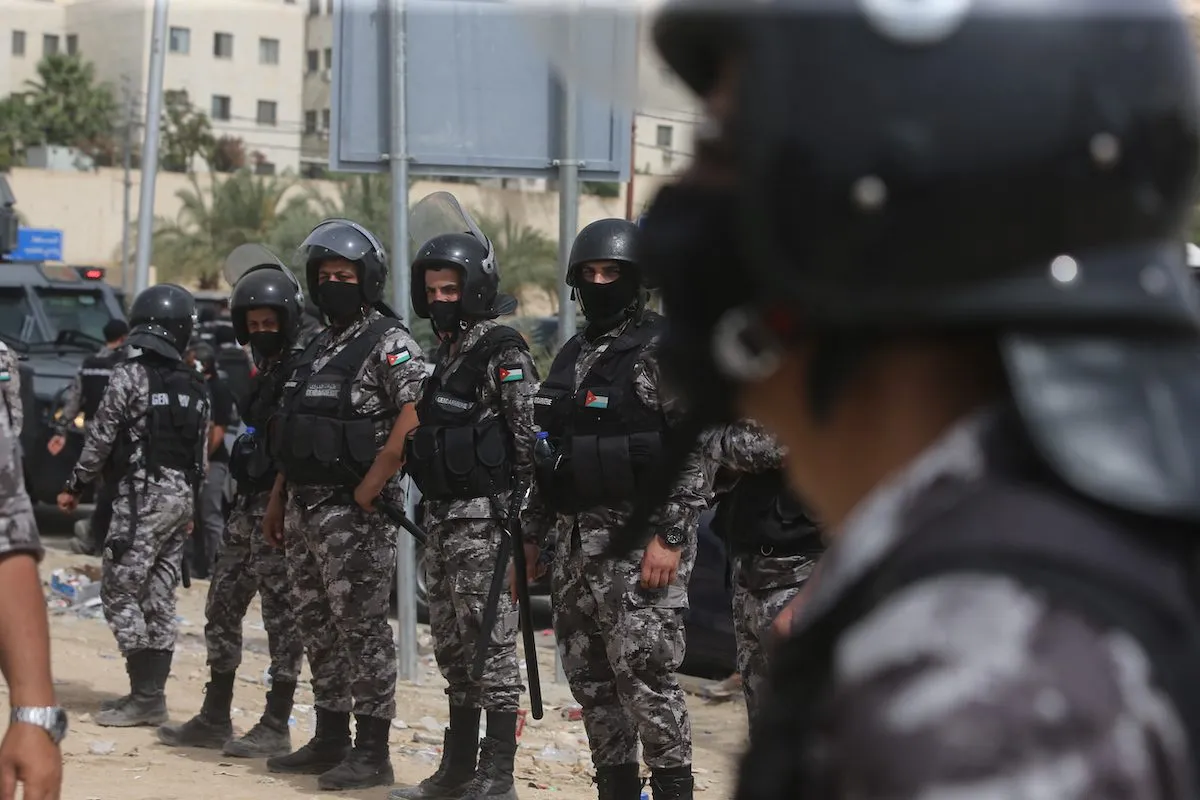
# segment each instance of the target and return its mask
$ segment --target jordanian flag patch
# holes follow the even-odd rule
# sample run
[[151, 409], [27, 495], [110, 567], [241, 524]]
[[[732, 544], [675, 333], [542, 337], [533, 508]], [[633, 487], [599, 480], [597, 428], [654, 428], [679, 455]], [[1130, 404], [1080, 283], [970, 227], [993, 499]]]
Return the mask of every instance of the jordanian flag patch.
[[609, 401], [608, 397], [596, 395], [591, 391], [587, 391], [585, 398], [585, 408], [606, 409]]
[[524, 375], [523, 368], [517, 366], [512, 367], [503, 367], [499, 368], [498, 376], [500, 383], [515, 382], [524, 380]]
[[405, 363], [411, 360], [411, 352], [406, 348], [401, 348], [400, 350], [394, 353], [390, 353], [386, 356], [388, 365], [394, 367]]

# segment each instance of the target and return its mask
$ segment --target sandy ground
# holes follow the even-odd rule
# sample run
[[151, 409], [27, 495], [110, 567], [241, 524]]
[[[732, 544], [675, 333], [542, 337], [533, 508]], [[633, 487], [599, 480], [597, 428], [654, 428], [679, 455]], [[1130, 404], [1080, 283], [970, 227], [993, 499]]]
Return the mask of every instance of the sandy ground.
[[[63, 800], [189, 800], [218, 797], [227, 800], [298, 797], [319, 794], [315, 777], [269, 775], [263, 762], [227, 758], [212, 750], [168, 748], [158, 742], [153, 728], [103, 728], [90, 721], [101, 701], [127, 692], [127, 680], [112, 637], [101, 617], [70, 610], [52, 610], [53, 667], [59, 700], [71, 715], [71, 730], [63, 745], [65, 768]], [[518, 792], [523, 800], [595, 798], [591, 767], [582, 722], [565, 719], [565, 710], [572, 702], [565, 684], [555, 683], [552, 638], [542, 632], [540, 662], [546, 708], [543, 720], [528, 719], [520, 741], [516, 770]], [[416, 782], [431, 773], [438, 759], [446, 715], [444, 684], [429, 652], [427, 626], [418, 632], [422, 646], [418, 684], [402, 683], [397, 689], [398, 719], [393, 722], [391, 741], [392, 758], [398, 783]], [[733, 764], [745, 741], [745, 709], [740, 700], [714, 704], [689, 694], [694, 734], [697, 791], [714, 800], [732, 794]], [[206, 676], [203, 630], [206, 581], [195, 581], [190, 589], [179, 589], [180, 632], [167, 698], [173, 721], [186, 720], [200, 709]], [[266, 638], [256, 600], [245, 623], [246, 649], [234, 699], [234, 728], [242, 733], [256, 722], [264, 707], [264, 673], [268, 663]], [[292, 723], [293, 748], [302, 745], [312, 735], [311, 694], [306, 672], [297, 693]], [[55, 568], [95, 565], [98, 560], [52, 549], [42, 568], [44, 582]], [[386, 798], [385, 789], [340, 793], [352, 797]], [[0, 684], [0, 720], [8, 717], [7, 690]], [[681, 677], [689, 689], [702, 682]]]

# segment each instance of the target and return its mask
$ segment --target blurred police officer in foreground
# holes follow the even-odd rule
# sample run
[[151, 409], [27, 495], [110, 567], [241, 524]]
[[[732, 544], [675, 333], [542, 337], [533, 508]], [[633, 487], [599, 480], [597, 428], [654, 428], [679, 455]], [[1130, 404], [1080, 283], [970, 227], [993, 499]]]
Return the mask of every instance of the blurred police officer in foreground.
[[670, 325], [662, 362], [692, 383], [689, 399], [713, 421], [743, 414], [763, 422], [792, 454], [787, 471], [833, 539], [775, 666], [770, 698], [742, 771], [738, 797], [952, 797], [1195, 798], [1197, 623], [1191, 577], [1200, 521], [1200, 342], [1195, 291], [1185, 272], [1183, 243], [1200, 153], [1200, 88], [1189, 26], [1170, 0], [919, 3], [778, 1], [746, 11], [678, 5], [659, 18], [654, 37], [668, 64], [706, 100], [712, 123], [689, 173], [659, 196], [647, 216], [644, 257], [659, 271]]
[[164, 689], [171, 667], [177, 629], [175, 605], [185, 538], [194, 513], [195, 492], [207, 467], [208, 396], [200, 376], [184, 364], [182, 354], [190, 338], [195, 319], [195, 301], [188, 291], [171, 283], [149, 287], [135, 298], [130, 314], [129, 359], [117, 365], [87, 435], [81, 456], [57, 501], [61, 510], [73, 511], [84, 486], [102, 473], [118, 487], [102, 566], [101, 596], [105, 616], [125, 660], [132, 691], [95, 715], [96, 724], [120, 727], [161, 724], [167, 720]]
[[0, 747], [0, 797], [15, 799], [18, 784], [27, 800], [58, 800], [62, 781], [62, 757], [58, 746], [68, 730], [65, 711], [56, 705], [50, 666], [50, 642], [46, 607], [37, 565], [43, 554], [31, 501], [24, 487], [23, 470], [15, 432], [10, 421], [9, 395], [0, 391], [0, 670], [8, 687], [9, 722]]
[[20, 395], [20, 377], [17, 353], [0, 340], [0, 393], [5, 399], [5, 414], [14, 433], [15, 437], [19, 438], [23, 425], [23, 406]]
[[693, 793], [691, 728], [683, 692], [674, 674], [683, 660], [685, 647], [683, 615], [688, 603], [687, 588], [696, 555], [696, 522], [709, 497], [708, 482], [696, 458], [657, 509], [651, 537], [645, 547], [616, 559], [603, 556], [612, 533], [623, 528], [639, 485], [660, 468], [660, 457], [681, 408], [660, 383], [656, 346], [664, 318], [646, 308], [646, 277], [638, 261], [637, 226], [624, 220], [608, 219], [591, 223], [579, 233], [571, 249], [567, 280], [578, 295], [588, 325], [558, 353], [535, 401], [535, 422], [546, 436], [535, 452], [537, 481], [529, 503], [525, 532], [530, 579], [536, 572], [539, 542], [554, 548], [553, 585], [554, 625], [565, 673], [573, 695], [581, 705], [601, 800], [636, 800], [640, 797], [639, 752], [652, 772], [650, 784], [655, 800], [690, 800]]
[[[296, 279], [263, 247], [257, 261], [234, 285], [230, 300], [233, 329], [242, 343], [251, 345], [258, 368], [245, 414], [246, 432], [237, 439], [228, 464], [237, 489], [206, 600], [205, 638], [210, 675], [200, 713], [182, 724], [161, 726], [158, 739], [169, 745], [214, 748], [234, 757], [265, 758], [290, 753], [289, 720], [303, 656], [303, 647], [290, 600], [284, 552], [264, 539], [260, 526], [276, 475], [265, 438], [279, 401], [287, 358], [291, 355], [300, 329], [304, 296]], [[236, 675], [243, 653], [242, 624], [254, 594], [261, 595], [263, 625], [267, 633], [271, 680], [262, 717], [244, 736], [233, 738], [231, 711]]]
[[[67, 442], [67, 430], [82, 411], [86, 427], [94, 418], [115, 365], [125, 358], [124, 344], [129, 328], [123, 319], [111, 319], [103, 328], [105, 343], [97, 352], [84, 360], [78, 373], [63, 398], [63, 406], [54, 433], [46, 447], [52, 455], [60, 454]], [[116, 488], [102, 480], [96, 490], [93, 512], [90, 521], [75, 522], [75, 537], [71, 544], [72, 551], [91, 554], [103, 550], [104, 538], [111, 520], [111, 510]]]
[[[426, 559], [431, 627], [438, 666], [448, 683], [449, 718], [441, 764], [433, 776], [415, 786], [392, 791], [393, 800], [442, 798], [516, 800], [512, 766], [517, 749], [516, 728], [522, 683], [516, 650], [517, 611], [507, 590], [489, 595], [502, 543], [509, 514], [518, 514], [520, 501], [532, 480], [534, 433], [533, 396], [539, 379], [525, 340], [516, 330], [495, 322], [495, 317], [515, 311], [516, 299], [498, 291], [500, 279], [492, 242], [469, 233], [449, 233], [436, 236], [421, 247], [412, 265], [411, 303], [417, 316], [429, 319], [441, 344], [435, 358], [436, 368], [417, 403], [421, 424], [411, 435], [406, 451], [406, 469], [422, 492], [428, 536]], [[483, 670], [477, 681], [471, 673], [481, 637], [489, 636]], [[493, 630], [483, 631], [487, 604], [497, 603]], [[480, 709], [486, 709], [487, 735], [479, 742]], [[516, 510], [509, 503], [513, 491], [519, 492]]]
[[[269, 435], [280, 469], [264, 519], [264, 533], [273, 544], [285, 546], [294, 607], [312, 671], [317, 721], [314, 739], [294, 753], [267, 760], [270, 771], [318, 774], [321, 789], [350, 789], [392, 784], [394, 780], [388, 745], [390, 721], [395, 715], [396, 658], [393, 636], [387, 617], [395, 568], [397, 527], [374, 506], [377, 499], [402, 507], [400, 484], [405, 437], [417, 422], [414, 407], [426, 375], [421, 350], [400, 321], [377, 310], [389, 270], [384, 249], [370, 232], [349, 220], [325, 220], [314, 229], [298, 249], [297, 261], [304, 265], [307, 287], [330, 324], [289, 367], [280, 408]], [[356, 744], [350, 749], [350, 712], [356, 720]]]

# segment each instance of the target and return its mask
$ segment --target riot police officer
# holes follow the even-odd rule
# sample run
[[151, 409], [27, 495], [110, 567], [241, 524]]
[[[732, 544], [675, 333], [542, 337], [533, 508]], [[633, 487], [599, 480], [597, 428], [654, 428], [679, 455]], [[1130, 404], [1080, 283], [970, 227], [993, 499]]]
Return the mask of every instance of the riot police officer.
[[194, 535], [189, 539], [185, 555], [191, 557], [192, 575], [202, 579], [208, 579], [218, 558], [226, 524], [225, 499], [229, 475], [229, 450], [226, 444], [226, 434], [240, 422], [235, 398], [218, 369], [214, 347], [203, 341], [194, 341], [185, 354], [185, 361], [201, 375], [209, 395], [211, 425], [208, 434], [208, 469], [201, 488]]
[[650, 771], [655, 800], [692, 798], [691, 733], [684, 695], [674, 675], [685, 653], [683, 614], [687, 606], [687, 587], [696, 554], [695, 532], [699, 513], [708, 504], [707, 482], [698, 457], [690, 459], [688, 469], [656, 516], [656, 534], [644, 548], [618, 559], [602, 557], [611, 533], [623, 525], [639, 484], [657, 469], [664, 441], [679, 410], [660, 385], [655, 349], [663, 318], [646, 308], [646, 281], [636, 253], [638, 228], [625, 220], [603, 219], [582, 229], [572, 246], [567, 279], [578, 297], [588, 325], [559, 352], [535, 400], [536, 422], [546, 442], [536, 464], [537, 481], [527, 512], [526, 536], [528, 564], [538, 563], [536, 542], [552, 543], [554, 625], [565, 672], [575, 699], [581, 704], [601, 800], [636, 800], [640, 795], [638, 741]]
[[[269, 436], [280, 470], [264, 520], [264, 532], [272, 542], [285, 545], [292, 599], [312, 670], [317, 724], [314, 739], [294, 753], [267, 760], [271, 771], [321, 774], [317, 784], [324, 789], [365, 788], [394, 782], [387, 741], [395, 708], [396, 663], [393, 636], [387, 618], [395, 561], [397, 528], [375, 508], [375, 501], [401, 505], [400, 475], [405, 437], [416, 424], [415, 404], [425, 377], [422, 351], [399, 320], [378, 311], [389, 268], [383, 247], [371, 233], [353, 221], [336, 219], [321, 222], [299, 247], [298, 263], [303, 265], [308, 289], [330, 324], [289, 367], [280, 408]], [[351, 711], [355, 714], [357, 735], [353, 749], [349, 748]]]
[[195, 493], [207, 465], [206, 435], [209, 422], [207, 394], [201, 378], [183, 363], [182, 356], [194, 326], [195, 302], [188, 290], [172, 284], [158, 284], [141, 292], [131, 307], [130, 358], [115, 367], [92, 424], [87, 430], [83, 452], [57, 502], [64, 511], [74, 510], [83, 487], [102, 473], [118, 487], [102, 566], [101, 597], [105, 616], [125, 660], [132, 691], [94, 716], [98, 725], [123, 727], [161, 724], [167, 720], [164, 686], [170, 671], [176, 635], [175, 605], [184, 541], [194, 513]]
[[21, 398], [21, 386], [19, 366], [17, 353], [10, 348], [4, 342], [0, 340], [0, 392], [3, 396], [5, 401], [5, 413], [14, 434], [18, 441], [23, 427], [23, 404]]
[[753, 420], [743, 420], [710, 430], [702, 441], [701, 452], [717, 472], [719, 501], [710, 528], [723, 539], [731, 563], [732, 605], [738, 669], [752, 736], [763, 705], [768, 674], [770, 627], [775, 618], [803, 588], [823, 547], [818, 529], [795, 493], [788, 488], [783, 468], [784, 451], [770, 434]]
[[791, 482], [834, 535], [773, 669], [772, 696], [742, 767], [738, 797], [1195, 797], [1200, 720], [1194, 685], [1200, 642], [1194, 591], [1200, 516], [1200, 388], [1196, 367], [1200, 322], [1182, 245], [1200, 160], [1200, 88], [1191, 27], [1172, 0], [1125, 3], [813, 3], [782, 0], [752, 10], [668, 7], [654, 34], [666, 62], [706, 101], [713, 124], [688, 175], [661, 193], [647, 215], [644, 244], [661, 280], [671, 331], [664, 339], [664, 369], [673, 362], [712, 421], [743, 413], [766, 424], [788, 449]]
[[[261, 533], [261, 523], [276, 475], [265, 438], [280, 397], [286, 364], [300, 333], [303, 297], [299, 282], [277, 261], [269, 261], [246, 272], [235, 284], [230, 298], [232, 322], [240, 343], [251, 345], [259, 370], [253, 382], [251, 398], [244, 417], [247, 428], [235, 443], [228, 465], [237, 489], [207, 597], [205, 635], [210, 676], [200, 714], [179, 725], [165, 725], [158, 730], [159, 739], [168, 745], [219, 748], [228, 756], [252, 758], [282, 755], [291, 751], [289, 720], [304, 650], [289, 597], [284, 551], [267, 543]], [[242, 623], [255, 592], [261, 595], [263, 624], [267, 632], [271, 680], [262, 717], [244, 736], [234, 739], [230, 713], [237, 670], [242, 658]]]
[[[78, 373], [64, 396], [62, 410], [54, 434], [46, 446], [51, 455], [58, 455], [66, 445], [67, 428], [82, 411], [86, 425], [93, 419], [106, 389], [113, 367], [125, 357], [124, 344], [129, 328], [125, 320], [113, 319], [106, 323], [103, 329], [105, 344], [94, 354], [85, 359]], [[103, 550], [103, 544], [111, 518], [112, 503], [115, 496], [115, 488], [101, 480], [96, 492], [93, 512], [90, 521], [78, 521], [75, 526], [75, 538], [71, 543], [72, 551], [90, 553]]]
[[[434, 370], [417, 406], [420, 425], [410, 436], [406, 451], [406, 469], [422, 492], [428, 537], [425, 553], [431, 627], [438, 666], [448, 683], [449, 721], [441, 763], [436, 773], [416, 786], [391, 792], [392, 799], [449, 798], [472, 800], [516, 798], [513, 775], [521, 681], [516, 651], [517, 612], [507, 591], [488, 596], [509, 517], [519, 512], [510, 508], [510, 496], [515, 490], [517, 505], [532, 481], [533, 397], [539, 379], [526, 342], [518, 332], [493, 320], [516, 309], [516, 299], [499, 292], [498, 266], [490, 240], [467, 233], [445, 233], [422, 245], [412, 265], [411, 303], [418, 317], [429, 319], [440, 343]], [[483, 636], [489, 637], [481, 679], [472, 677], [476, 649]], [[496, 604], [493, 630], [482, 630], [488, 603]], [[479, 742], [480, 708], [486, 709], [486, 736]]]

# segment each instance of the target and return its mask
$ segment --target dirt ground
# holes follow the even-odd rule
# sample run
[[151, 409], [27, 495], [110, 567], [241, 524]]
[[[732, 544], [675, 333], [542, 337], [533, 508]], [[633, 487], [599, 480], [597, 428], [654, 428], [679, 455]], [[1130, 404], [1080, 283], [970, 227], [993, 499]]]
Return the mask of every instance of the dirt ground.
[[[71, 730], [63, 745], [65, 768], [63, 800], [192, 800], [217, 797], [227, 800], [300, 797], [319, 794], [315, 777], [270, 775], [262, 762], [226, 758], [211, 750], [168, 748], [158, 742], [153, 728], [103, 728], [90, 721], [101, 701], [127, 692], [127, 680], [112, 637], [97, 609], [57, 609], [50, 604], [54, 675], [59, 700], [71, 715]], [[516, 771], [518, 792], [523, 800], [579, 800], [596, 797], [582, 723], [565, 718], [572, 701], [565, 685], [554, 682], [552, 638], [543, 631], [539, 658], [546, 710], [540, 722], [528, 717], [520, 742]], [[422, 644], [418, 683], [397, 686], [398, 713], [391, 734], [392, 759], [398, 783], [416, 782], [432, 772], [439, 755], [446, 712], [442, 679], [434, 664], [426, 626], [420, 626], [419, 639]], [[696, 789], [713, 800], [732, 794], [733, 763], [744, 744], [746, 725], [744, 706], [740, 700], [713, 704], [689, 693], [695, 748]], [[179, 588], [180, 634], [166, 696], [173, 721], [184, 721], [200, 709], [206, 679], [203, 606], [208, 582], [196, 580], [190, 589]], [[256, 600], [245, 623], [246, 649], [234, 700], [234, 728], [240, 733], [252, 726], [264, 708], [266, 638]], [[292, 724], [292, 746], [301, 746], [312, 735], [312, 697], [306, 671], [298, 690]], [[51, 550], [41, 570], [47, 584], [54, 569], [98, 564], [97, 559]], [[352, 797], [386, 798], [386, 789], [340, 793]], [[8, 716], [7, 689], [0, 684], [0, 719]], [[688, 689], [696, 689], [701, 681], [680, 677]]]

